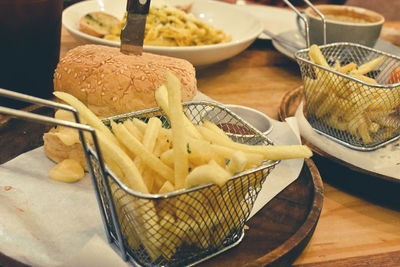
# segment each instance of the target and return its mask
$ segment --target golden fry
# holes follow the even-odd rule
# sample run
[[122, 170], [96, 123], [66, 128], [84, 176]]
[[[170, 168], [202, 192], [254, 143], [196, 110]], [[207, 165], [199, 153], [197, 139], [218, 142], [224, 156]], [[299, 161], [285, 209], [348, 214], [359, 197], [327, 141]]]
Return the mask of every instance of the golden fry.
[[172, 135], [174, 147], [174, 167], [175, 179], [174, 184], [177, 189], [184, 188], [185, 184], [185, 180], [188, 174], [188, 155], [187, 148], [186, 135], [184, 129], [184, 120], [181, 102], [181, 91], [179, 79], [171, 73], [167, 71], [167, 81], [169, 113], [169, 117], [171, 125], [172, 131]]
[[208, 183], [220, 185], [221, 186], [225, 184], [231, 176], [231, 174], [219, 165], [213, 160], [208, 164], [202, 165], [197, 167], [193, 169], [186, 179], [186, 187], [193, 187], [199, 185], [208, 184]]
[[307, 146], [301, 145], [290, 145], [286, 146], [264, 145], [249, 145], [233, 142], [230, 138], [226, 139], [219, 134], [215, 134], [216, 132], [204, 127], [198, 127], [198, 129], [203, 136], [203, 138], [214, 143], [234, 149], [240, 150], [245, 152], [254, 153], [261, 153], [264, 157], [265, 160], [278, 160], [298, 158], [308, 158], [312, 156], [312, 152]]
[[144, 164], [145, 164], [151, 168], [165, 179], [173, 183], [174, 183], [174, 173], [172, 169], [163, 163], [160, 159], [155, 156], [144, 147], [135, 137], [130, 134], [123, 124], [114, 124], [113, 130], [118, 139], [136, 156], [141, 158]]
[[321, 51], [317, 45], [314, 44], [310, 46], [309, 52], [309, 56], [311, 60], [315, 63], [324, 67], [328, 68], [330, 67], [325, 58], [321, 52]]
[[376, 58], [365, 63], [357, 68], [357, 69], [353, 71], [353, 74], [359, 74], [363, 75], [373, 70], [384, 62], [385, 58], [386, 57], [382, 55], [382, 56]]

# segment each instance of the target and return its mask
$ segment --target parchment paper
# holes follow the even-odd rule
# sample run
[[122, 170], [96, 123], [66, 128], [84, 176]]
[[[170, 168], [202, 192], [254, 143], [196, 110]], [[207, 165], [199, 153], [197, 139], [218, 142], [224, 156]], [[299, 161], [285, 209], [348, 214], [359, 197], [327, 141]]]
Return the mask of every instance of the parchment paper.
[[[35, 266], [111, 266], [105, 263], [113, 262], [113, 266], [126, 266], [108, 244], [106, 238], [93, 187], [89, 176], [74, 184], [67, 184], [51, 180], [48, 173], [54, 165], [45, 155], [42, 147], [41, 147], [21, 155], [14, 159], [0, 166], [0, 251], [10, 257], [27, 264]], [[303, 165], [303, 159], [281, 161], [272, 172], [264, 184], [251, 215], [252, 216], [277, 194], [297, 178]], [[273, 129], [269, 136], [275, 144], [299, 144], [299, 138], [288, 124], [272, 120]]]
[[346, 147], [314, 131], [304, 116], [303, 111], [303, 103], [301, 103], [296, 112], [295, 116], [299, 124], [300, 133], [304, 138], [323, 151], [337, 158], [363, 169], [379, 174], [398, 179], [400, 179], [400, 140], [395, 141], [377, 150], [367, 152], [354, 150]]

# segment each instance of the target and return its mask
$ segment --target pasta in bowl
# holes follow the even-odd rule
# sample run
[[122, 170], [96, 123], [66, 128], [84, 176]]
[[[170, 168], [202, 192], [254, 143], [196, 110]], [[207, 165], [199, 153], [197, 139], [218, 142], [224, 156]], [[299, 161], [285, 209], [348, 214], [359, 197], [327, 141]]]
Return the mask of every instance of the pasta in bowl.
[[[224, 32], [223, 30], [217, 29], [208, 23], [204, 22], [197, 18], [192, 14], [171, 5], [162, 4], [162, 5], [152, 6], [147, 17], [145, 30], [144, 45], [159, 46], [191, 46], [208, 45], [228, 42], [232, 41], [232, 37]], [[119, 23], [111, 28], [109, 34], [104, 35], [103, 39], [120, 42], [120, 33], [126, 22], [126, 13], [124, 19]]]
[[[193, 0], [188, 15], [174, 16], [176, 24], [173, 28], [165, 26], [149, 13], [147, 20], [151, 23], [146, 23], [147, 38], [144, 42], [144, 51], [148, 52], [186, 59], [196, 66], [207, 65], [231, 58], [244, 50], [262, 33], [263, 25], [257, 18], [233, 5], [221, 2], [209, 0]], [[114, 36], [95, 37], [80, 31], [79, 26], [80, 19], [90, 12], [102, 11], [122, 19], [125, 12], [126, 0], [89, 0], [75, 4], [64, 10], [63, 15], [63, 25], [74, 36], [87, 42], [115, 46], [120, 46], [118, 33], [123, 22], [113, 28]], [[176, 6], [185, 5], [189, 1], [179, 0], [162, 1], [169, 6]], [[152, 1], [152, 8], [161, 6], [159, 2]], [[157, 10], [165, 14], [166, 10]], [[187, 22], [185, 26], [181, 26], [183, 22]], [[161, 34], [159, 31], [168, 29]], [[209, 37], [208, 41], [203, 37]], [[152, 24], [153, 30], [149, 29]], [[164, 36], [163, 40], [158, 38]]]

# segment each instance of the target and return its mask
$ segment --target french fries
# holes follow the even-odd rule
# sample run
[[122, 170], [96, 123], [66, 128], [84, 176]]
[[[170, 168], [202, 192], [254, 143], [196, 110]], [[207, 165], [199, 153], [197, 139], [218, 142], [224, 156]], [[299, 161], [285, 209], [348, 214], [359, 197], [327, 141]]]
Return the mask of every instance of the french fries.
[[78, 109], [80, 115], [90, 125], [95, 128], [102, 154], [106, 164], [126, 186], [136, 191], [147, 194], [168, 194], [174, 191], [207, 184], [219, 185], [205, 191], [196, 190], [159, 199], [153, 201], [151, 197], [141, 198], [125, 193], [111, 180], [110, 185], [122, 233], [127, 238], [127, 242], [132, 249], [144, 248], [153, 262], [161, 257], [167, 260], [174, 256], [179, 247], [184, 243], [203, 249], [218, 248], [234, 229], [240, 229], [251, 208], [246, 201], [246, 187], [261, 188], [261, 183], [255, 183], [261, 174], [245, 174], [249, 177], [242, 182], [235, 182], [232, 187], [223, 186], [234, 176], [246, 170], [261, 165], [263, 161], [310, 157], [312, 153], [308, 147], [300, 145], [296, 146], [248, 145], [234, 142], [225, 132], [212, 122], [205, 121], [200, 125], [194, 125], [184, 113], [181, 101], [179, 80], [171, 73], [167, 73], [166, 78], [167, 83], [156, 90], [156, 99], [170, 123], [171, 128], [163, 128], [160, 118], [154, 117], [145, 122], [137, 118], [115, 121], [110, 121], [108, 128], [78, 100], [64, 93], [57, 93], [56, 96]]
[[358, 82], [343, 77], [328, 71], [314, 67], [315, 74], [314, 78], [305, 77], [304, 81], [307, 112], [309, 116], [314, 116], [319, 118], [332, 128], [350, 133], [355, 139], [366, 145], [385, 140], [390, 132], [395, 133], [400, 125], [388, 125], [382, 122], [382, 118], [386, 118], [396, 110], [400, 104], [400, 94], [398, 90], [393, 90], [384, 88], [374, 87], [377, 83], [375, 79], [367, 75], [378, 68], [385, 60], [384, 56], [377, 57], [359, 66], [352, 62], [346, 64], [341, 67], [340, 62], [336, 61], [331, 68], [317, 45], [311, 45], [309, 52], [309, 58], [315, 63], [319, 65], [342, 73], [371, 85], [367, 86]]

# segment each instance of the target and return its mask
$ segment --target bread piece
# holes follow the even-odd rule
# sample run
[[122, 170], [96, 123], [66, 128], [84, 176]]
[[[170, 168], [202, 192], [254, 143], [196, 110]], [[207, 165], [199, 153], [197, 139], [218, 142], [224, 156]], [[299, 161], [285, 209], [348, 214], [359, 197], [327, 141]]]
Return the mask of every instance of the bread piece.
[[54, 90], [67, 92], [75, 96], [97, 115], [101, 117], [105, 117], [149, 108], [158, 106], [154, 96], [156, 88], [165, 83], [166, 71], [170, 71], [178, 77], [181, 83], [182, 101], [190, 101], [197, 93], [197, 85], [194, 66], [186, 60], [147, 53], [144, 53], [140, 56], [122, 54], [118, 48], [98, 45], [84, 45], [70, 50], [60, 61], [55, 71], [54, 78]]
[[61, 162], [65, 159], [73, 159], [77, 161], [87, 171], [87, 166], [84, 154], [82, 148], [81, 143], [76, 143], [72, 145], [67, 145], [63, 143], [55, 133], [57, 130], [53, 127], [49, 132], [44, 134], [43, 138], [44, 142], [44, 150], [47, 156], [52, 160], [57, 163]]
[[112, 27], [118, 25], [120, 22], [120, 20], [112, 15], [99, 11], [97, 12], [92, 12], [87, 14], [80, 19], [80, 31], [96, 37], [103, 37], [108, 34], [110, 33]]

